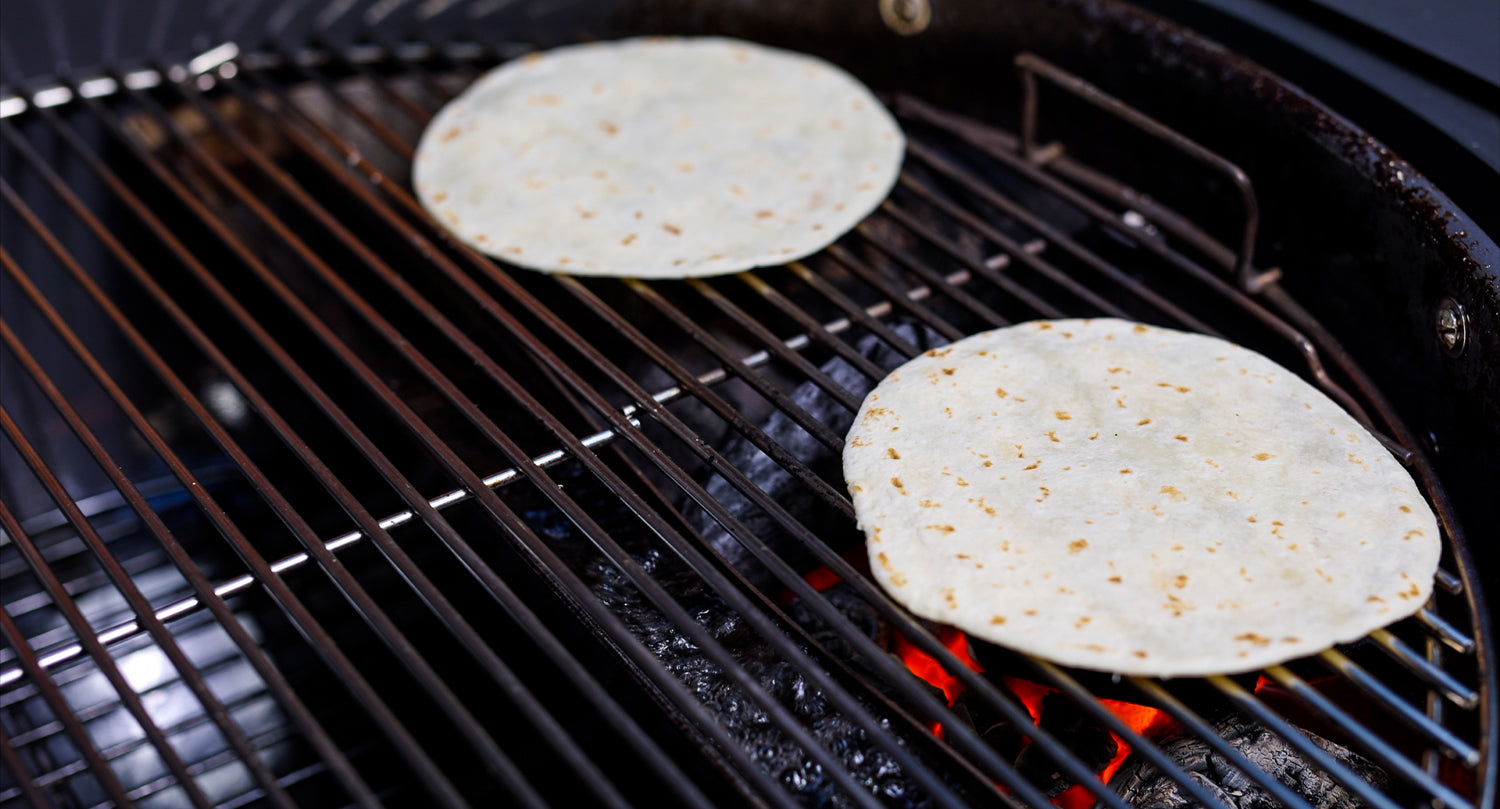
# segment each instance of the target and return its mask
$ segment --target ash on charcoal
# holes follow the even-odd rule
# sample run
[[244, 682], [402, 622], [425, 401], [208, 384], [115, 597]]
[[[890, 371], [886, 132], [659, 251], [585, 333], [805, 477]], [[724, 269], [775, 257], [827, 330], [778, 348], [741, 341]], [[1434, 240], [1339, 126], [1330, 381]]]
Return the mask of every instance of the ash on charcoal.
[[[859, 782], [894, 806], [921, 809], [931, 803], [888, 755], [871, 742], [866, 733], [838, 712], [795, 666], [784, 659], [731, 608], [683, 564], [654, 550], [642, 553], [638, 561], [699, 622], [772, 697], [789, 709]], [[600, 560], [588, 569], [593, 591], [640, 638], [670, 672], [692, 691], [758, 764], [797, 794], [806, 805], [836, 809], [852, 805], [818, 764], [780, 730], [763, 709], [746, 697], [722, 670], [658, 612], [614, 566]], [[879, 620], [859, 597], [835, 594], [829, 599], [858, 627], [873, 634], [880, 632]], [[813, 621], [808, 626], [815, 637], [827, 636], [828, 630]], [[886, 719], [878, 720], [899, 744], [905, 744]], [[798, 621], [810, 616], [795, 607], [789, 611]], [[878, 718], [880, 710], [867, 705]]]
[[[1268, 774], [1285, 784], [1316, 809], [1355, 809], [1365, 804], [1355, 794], [1324, 772], [1308, 763], [1279, 737], [1262, 726], [1235, 714], [1214, 723], [1218, 734]], [[1280, 809], [1281, 804], [1268, 792], [1197, 737], [1183, 735], [1168, 738], [1160, 743], [1161, 750], [1188, 772], [1191, 778], [1232, 809]], [[1141, 756], [1131, 756], [1117, 774], [1112, 782], [1118, 794], [1132, 805], [1144, 809], [1181, 809], [1197, 805], [1179, 786]], [[1309, 740], [1379, 790], [1384, 788], [1388, 777], [1379, 767], [1345, 747], [1304, 731]]]

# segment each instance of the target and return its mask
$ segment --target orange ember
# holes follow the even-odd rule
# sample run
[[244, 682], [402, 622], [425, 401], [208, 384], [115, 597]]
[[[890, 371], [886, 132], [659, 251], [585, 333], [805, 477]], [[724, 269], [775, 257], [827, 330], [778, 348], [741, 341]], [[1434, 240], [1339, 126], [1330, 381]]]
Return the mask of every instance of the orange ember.
[[[902, 635], [896, 634], [896, 654], [914, 674], [943, 692], [951, 706], [965, 688], [958, 679], [947, 672], [937, 660], [913, 645]], [[982, 672], [983, 668], [969, 656], [966, 634], [954, 628], [945, 626], [937, 630], [937, 639], [972, 671]]]
[[[951, 707], [966, 687], [934, 658], [913, 645], [897, 632], [894, 651], [912, 673], [941, 691]], [[1162, 738], [1174, 729], [1175, 723], [1168, 714], [1152, 707], [1101, 698], [1101, 703], [1134, 732], [1147, 738]], [[1020, 700], [1036, 724], [1041, 720], [1043, 699], [1056, 689], [1017, 677], [1001, 676], [1002, 681]], [[937, 628], [936, 638], [966, 666], [977, 673], [985, 669], [970, 656], [967, 636], [961, 631], [948, 625]], [[1052, 802], [1063, 809], [1088, 809], [1096, 803], [1096, 797], [1081, 785], [1075, 785], [1057, 796]], [[1118, 751], [1100, 773], [1101, 782], [1108, 783], [1129, 755], [1130, 749], [1123, 739], [1112, 732]], [[841, 581], [839, 577], [825, 566], [808, 573], [804, 579], [817, 590], [822, 591]], [[944, 737], [941, 723], [934, 722], [930, 729], [940, 738]], [[1269, 682], [1257, 683], [1257, 692]]]
[[[902, 636], [897, 635], [895, 645], [898, 656], [915, 675], [942, 691], [951, 707], [964, 689], [964, 685], [929, 655], [914, 646]], [[1155, 708], [1116, 700], [1100, 699], [1101, 703], [1129, 728], [1147, 738], [1158, 738], [1167, 734], [1175, 724], [1169, 715]], [[1040, 722], [1043, 698], [1056, 689], [1024, 679], [1005, 676], [1001, 680], [1016, 694], [1035, 722]], [[985, 670], [969, 654], [967, 636], [955, 628], [944, 626], [937, 630], [937, 639], [969, 668], [977, 672]], [[1096, 803], [1096, 797], [1083, 786], [1075, 785], [1059, 795], [1053, 802], [1064, 809], [1087, 809]], [[1118, 746], [1117, 752], [1100, 773], [1101, 780], [1107, 784], [1129, 755], [1131, 749], [1118, 735], [1111, 733]], [[933, 732], [941, 738], [942, 730], [940, 723], [934, 723]]]

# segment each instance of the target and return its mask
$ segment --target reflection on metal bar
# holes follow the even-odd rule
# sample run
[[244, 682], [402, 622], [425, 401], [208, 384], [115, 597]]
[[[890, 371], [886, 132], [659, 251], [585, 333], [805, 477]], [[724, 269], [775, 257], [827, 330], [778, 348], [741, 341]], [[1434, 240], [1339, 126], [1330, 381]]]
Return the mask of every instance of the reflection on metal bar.
[[[1223, 675], [1212, 675], [1206, 680], [1233, 702], [1246, 715], [1272, 731], [1314, 766], [1328, 773], [1369, 805], [1382, 809], [1401, 809], [1400, 804], [1377, 789], [1306, 737], [1304, 733], [1231, 678]], [[1350, 727], [1351, 732], [1362, 730]]]
[[1145, 702], [1164, 710], [1197, 738], [1201, 740], [1227, 763], [1253, 781], [1287, 809], [1312, 809], [1308, 802], [1282, 782], [1251, 762], [1245, 754], [1222, 737], [1212, 724], [1196, 713], [1157, 681], [1134, 675], [1126, 680], [1146, 698]]
[[1415, 618], [1435, 639], [1439, 640], [1455, 651], [1461, 654], [1470, 654], [1474, 651], [1475, 643], [1474, 639], [1455, 627], [1427, 606], [1417, 612]]
[[[164, 622], [180, 618], [198, 609], [201, 601], [196, 597], [188, 597], [168, 604], [155, 611], [156, 618]], [[38, 660], [42, 668], [51, 668], [76, 658], [84, 651], [80, 644], [74, 643], [39, 655]], [[140, 633], [142, 629], [132, 620], [111, 627], [95, 635], [102, 644], [109, 645], [125, 640]], [[214, 594], [223, 600], [249, 588], [256, 580], [246, 573], [215, 586]], [[311, 561], [306, 552], [298, 552], [271, 563], [270, 568], [275, 574], [282, 575]], [[428, 504], [440, 510], [472, 498], [473, 494], [461, 488], [433, 497]], [[360, 531], [351, 531], [325, 541], [324, 546], [333, 553], [349, 547], [366, 538]], [[490, 488], [503, 486], [517, 479], [520, 474], [512, 467], [483, 479]], [[380, 528], [388, 530], [410, 522], [416, 515], [408, 510], [393, 514], [379, 521]], [[548, 468], [567, 457], [561, 449], [533, 458], [533, 463], [539, 468]], [[581, 439], [584, 445], [591, 448], [605, 444], [615, 437], [614, 432], [607, 430]], [[21, 678], [24, 674], [18, 665], [0, 671], [0, 688]]]
[[[565, 443], [579, 441], [583, 447], [591, 450], [608, 444], [622, 436], [633, 442], [640, 441], [639, 437], [623, 426], [640, 427], [639, 411], [677, 400], [685, 394], [695, 395], [697, 390], [689, 385], [695, 383], [705, 389], [731, 378], [725, 367], [741, 366], [753, 369], [767, 363], [785, 350], [800, 351], [829, 335], [835, 335], [859, 326], [879, 325], [879, 319], [887, 317], [906, 302], [923, 301], [937, 294], [955, 300], [962, 297], [953, 293], [955, 289], [967, 286], [972, 289], [986, 280], [996, 287], [1004, 286], [977, 268], [967, 269], [941, 276], [932, 275], [929, 284], [910, 289], [897, 300], [888, 299], [869, 306], [860, 306], [847, 299], [837, 299], [828, 291], [837, 292], [829, 287], [819, 287], [812, 281], [818, 277], [805, 267], [793, 266], [790, 271], [800, 276], [842, 310], [846, 315], [824, 324], [799, 322], [805, 331], [779, 342], [782, 347], [772, 346], [752, 353], [738, 361], [683, 380], [682, 384], [661, 390], [610, 414], [609, 421], [616, 426], [582, 439], [567, 436], [562, 439]], [[534, 457], [530, 466], [524, 463], [482, 479], [485, 489], [493, 489], [527, 476], [534, 480], [535, 469], [544, 469], [571, 456], [572, 452], [566, 448]], [[1434, 612], [1423, 611], [1416, 619], [1429, 634], [1457, 651], [1468, 653], [1473, 651], [1476, 641], [1445, 621]], [[461, 487], [429, 500], [425, 503], [436, 511], [482, 494], [466, 488]], [[185, 599], [168, 604], [155, 614], [161, 620], [180, 618], [193, 612], [201, 606], [196, 599]], [[1473, 768], [1480, 754], [1472, 747], [1448, 738], [1440, 741], [1461, 762]], [[308, 551], [283, 558], [269, 566], [270, 573], [279, 576], [304, 565], [312, 557]], [[336, 552], [352, 546], [364, 538], [363, 532], [355, 531], [335, 537], [322, 543], [320, 551]], [[222, 599], [243, 591], [256, 581], [247, 575], [226, 582], [214, 588], [214, 595]], [[76, 96], [86, 98], [102, 96], [118, 90], [106, 82], [114, 80], [96, 80], [78, 87]], [[101, 642], [115, 642], [139, 633], [132, 623], [109, 628], [97, 636]], [[435, 50], [420, 44], [399, 46], [394, 50], [399, 59], [417, 59], [430, 58]], [[378, 527], [384, 531], [420, 518], [413, 510], [407, 510], [378, 521]], [[1419, 731], [1441, 738], [1446, 731], [1438, 717], [1432, 719], [1406, 718], [1417, 723]], [[387, 52], [376, 46], [350, 55], [356, 65], [388, 58]], [[300, 51], [290, 61], [311, 66], [329, 63], [328, 55], [312, 51]], [[17, 98], [0, 99], [0, 117], [25, 111], [27, 101]], [[774, 291], [757, 273], [744, 273], [741, 279], [752, 288], [761, 290], [763, 295]], [[0, 671], [0, 685], [12, 683], [26, 675], [18, 667]], [[1452, 574], [1440, 570], [1438, 583], [1446, 589], [1457, 589], [1458, 581]], [[1435, 658], [1421, 663], [1425, 670], [1442, 672], [1441, 659]], [[1009, 254], [1003, 253], [995, 258], [989, 269], [998, 269], [1010, 260]], [[874, 275], [855, 269], [854, 274], [885, 292], [874, 280]], [[45, 664], [42, 668], [82, 655], [82, 648], [78, 647], [70, 656]], [[970, 313], [984, 321], [986, 310], [966, 305]], [[930, 267], [910, 267], [919, 276], [936, 272]], [[1395, 701], [1393, 708], [1404, 713], [1411, 707], [1405, 703]], [[783, 312], [794, 315], [796, 305], [788, 302]], [[1026, 252], [1041, 252], [1041, 242], [1034, 242], [1036, 250], [1032, 251], [1029, 244]], [[899, 338], [890, 344], [903, 351]], [[218, 67], [232, 67], [235, 62], [223, 62]], [[688, 485], [679, 480], [685, 491], [693, 492]], [[241, 60], [240, 64], [257, 57], [250, 55]], [[775, 504], [761, 504], [761, 508], [772, 509]], [[1017, 253], [1016, 257], [1025, 264], [1026, 257]], [[66, 652], [66, 647], [50, 654]], [[342, 96], [335, 92], [335, 97], [343, 101]], [[600, 362], [590, 354], [590, 361]], [[517, 295], [523, 302], [530, 299]], [[1459, 684], [1458, 688], [1461, 693], [1465, 687]], [[1361, 675], [1345, 675], [1353, 679]], [[279, 63], [284, 65], [288, 59], [282, 59]], [[776, 304], [775, 297], [766, 296]], [[1395, 443], [1381, 436], [1389, 444]], [[17, 112], [6, 113], [7, 108]], [[570, 380], [567, 384], [579, 384]], [[632, 390], [631, 396], [639, 395]], [[765, 343], [765, 336], [759, 338]]]
[[[198, 609], [200, 603], [197, 597], [187, 597], [164, 606], [154, 613], [162, 621], [174, 620]], [[84, 650], [76, 642], [38, 656], [43, 668], [51, 668], [77, 658]], [[97, 636], [104, 645], [114, 644], [139, 634], [141, 630], [135, 621], [128, 621], [101, 631]], [[242, 591], [255, 582], [251, 576], [243, 575], [217, 585], [213, 591], [221, 598], [227, 598]], [[428, 504], [439, 510], [471, 498], [473, 494], [464, 489], [456, 489], [429, 499]], [[273, 562], [270, 569], [279, 575], [295, 569], [310, 561], [307, 553], [299, 552]], [[324, 546], [335, 553], [357, 543], [365, 537], [360, 531], [351, 531], [325, 541]], [[498, 488], [515, 481], [520, 474], [515, 468], [508, 468], [482, 479], [488, 488]], [[593, 449], [606, 445], [618, 437], [614, 430], [605, 430], [581, 439], [584, 446]], [[387, 530], [408, 523], [416, 516], [407, 509], [379, 520], [380, 527]], [[567, 457], [565, 450], [558, 449], [535, 457], [532, 462], [539, 468], [548, 468]], [[678, 399], [685, 392], [680, 386], [672, 386], [656, 392], [651, 398], [658, 403], [666, 404]], [[724, 368], [716, 368], [699, 375], [698, 382], [707, 385], [717, 385], [729, 377]], [[769, 362], [770, 354], [762, 349], [742, 358], [740, 364], [753, 368]], [[24, 676], [19, 667], [13, 665], [0, 671], [0, 688]], [[823, 329], [833, 335], [846, 331], [851, 325], [848, 319], [840, 318], [823, 324]], [[890, 302], [880, 302], [864, 308], [871, 317], [886, 317], [891, 311]], [[95, 509], [120, 503], [118, 493], [106, 492], [95, 497]], [[809, 344], [809, 338], [803, 333], [784, 340], [784, 346], [800, 351]], [[924, 285], [908, 290], [907, 297], [913, 300], [924, 300], [932, 291]], [[951, 284], [961, 284], [970, 280], [968, 271], [957, 271], [944, 279]], [[1032, 241], [1023, 246], [1027, 253], [1035, 255], [1045, 250], [1043, 241]], [[634, 405], [628, 405], [620, 411], [639, 427], [640, 421], [632, 416], [638, 408]]]
[[[118, 92], [123, 84], [128, 89], [147, 89], [161, 85], [163, 81], [162, 73], [154, 69], [141, 69], [125, 73], [119, 80], [112, 76], [101, 76], [79, 81], [73, 86], [60, 84], [33, 91], [28, 99], [21, 96], [7, 96], [0, 99], [0, 119], [19, 115], [31, 107], [44, 108], [58, 107], [79, 98], [103, 98]], [[202, 76], [211, 78], [212, 71], [227, 68], [229, 77], [233, 75], [233, 62], [240, 54], [237, 43], [227, 42], [206, 50], [184, 64], [167, 68], [169, 81], [179, 81], [190, 76]]]
[[1364, 748], [1365, 752], [1382, 765], [1393, 770], [1404, 779], [1420, 787], [1450, 809], [1462, 809], [1470, 804], [1450, 788], [1433, 778], [1400, 753], [1390, 742], [1372, 732], [1328, 698], [1284, 666], [1270, 666], [1265, 670], [1274, 680], [1301, 701], [1332, 721], [1343, 731], [1350, 734], [1353, 742]]
[[1410, 727], [1442, 747], [1446, 753], [1470, 767], [1478, 766], [1480, 755], [1478, 749], [1458, 738], [1455, 734], [1414, 707], [1384, 683], [1339, 651], [1330, 648], [1319, 655], [1326, 664], [1358, 686], [1387, 709], [1393, 712]]
[[1440, 691], [1449, 701], [1466, 710], [1471, 710], [1479, 706], [1479, 691], [1460, 682], [1447, 672], [1435, 666], [1393, 634], [1387, 629], [1378, 629], [1370, 634], [1370, 638], [1398, 662], [1428, 685]]

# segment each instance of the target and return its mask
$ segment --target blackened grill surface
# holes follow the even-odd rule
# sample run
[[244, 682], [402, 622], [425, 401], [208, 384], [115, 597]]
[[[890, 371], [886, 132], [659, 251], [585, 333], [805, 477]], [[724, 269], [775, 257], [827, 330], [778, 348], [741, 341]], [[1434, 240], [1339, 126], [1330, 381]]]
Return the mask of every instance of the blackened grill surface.
[[[1248, 785], [1290, 806], [1321, 805], [1270, 778], [1221, 734], [1230, 711], [1239, 735], [1281, 740], [1276, 759], [1376, 806], [1477, 802], [1494, 731], [1479, 721], [1485, 617], [1470, 614], [1453, 558], [1429, 613], [1347, 648], [1266, 672], [1261, 682], [1111, 683], [1019, 658], [1005, 671], [1058, 689], [1039, 729], [1009, 691], [971, 672], [846, 561], [862, 555], [836, 464], [843, 433], [862, 394], [897, 362], [966, 333], [1038, 316], [1107, 314], [1224, 334], [1303, 370], [1295, 312], [1253, 302], [1226, 281], [1233, 252], [1098, 182], [1018, 156], [1012, 136], [909, 98], [892, 99], [913, 142], [898, 192], [855, 233], [804, 264], [685, 284], [561, 279], [501, 268], [447, 240], [404, 191], [412, 144], [433, 111], [508, 48], [486, 43], [414, 62], [376, 46], [359, 58], [334, 52], [301, 62], [276, 53], [209, 81], [118, 93], [4, 120], [5, 472], [0, 804], [121, 805], [784, 805], [875, 806], [1042, 805], [1068, 783], [1092, 783], [1109, 728], [1137, 752], [1130, 766], [1170, 799], [1214, 804], [1219, 784]], [[1173, 714], [1189, 741], [1153, 743], [1117, 725], [1098, 697], [1152, 704]], [[899, 634], [967, 686], [962, 719], [889, 653]], [[1326, 343], [1319, 354], [1386, 436], [1402, 434]], [[1028, 730], [1023, 750], [982, 736], [997, 725]], [[1209, 760], [1233, 777], [1205, 784], [1183, 768]], [[1105, 806], [1130, 806], [1110, 789], [1092, 788]], [[808, 582], [823, 572], [843, 581], [819, 593]], [[1324, 736], [1359, 756], [1327, 758]]]

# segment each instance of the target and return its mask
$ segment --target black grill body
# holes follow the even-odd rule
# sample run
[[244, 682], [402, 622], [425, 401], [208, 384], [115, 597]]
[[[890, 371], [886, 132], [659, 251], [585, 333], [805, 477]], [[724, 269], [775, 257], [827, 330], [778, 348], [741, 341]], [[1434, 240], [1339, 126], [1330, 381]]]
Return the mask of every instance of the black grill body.
[[[1373, 806], [1485, 806], [1495, 796], [1495, 665], [1480, 580], [1495, 569], [1490, 531], [1500, 454], [1500, 298], [1493, 242], [1411, 165], [1262, 69], [1164, 22], [1117, 3], [1021, 2], [981, 11], [938, 4], [918, 32], [921, 4], [633, 4], [399, 2], [104, 10], [98, 20], [7, 5], [6, 52], [29, 57], [17, 31], [100, 30], [100, 43], [40, 76], [8, 56], [2, 96], [1, 413], [0, 806], [1047, 805], [1053, 799], [1133, 805], [1094, 777], [1113, 744], [1131, 747], [1130, 776], [1206, 806], [1227, 801], [1166, 751], [1196, 743], [1275, 803], [1323, 807], [1335, 792]], [[967, 334], [1024, 319], [1105, 314], [1225, 335], [1304, 373], [1368, 423], [1409, 467], [1438, 512], [1448, 541], [1436, 597], [1421, 614], [1355, 643], [1249, 677], [1114, 681], [975, 644], [967, 649], [992, 675], [973, 673], [947, 644], [953, 635], [913, 619], [869, 583], [837, 457], [862, 395], [902, 360]], [[662, 283], [545, 276], [497, 264], [453, 242], [411, 198], [410, 153], [429, 116], [484, 69], [546, 45], [643, 33], [730, 34], [825, 55], [881, 91], [912, 143], [896, 193], [855, 232], [807, 261], [714, 280]], [[1153, 706], [1172, 718], [1179, 738], [1148, 738], [1121, 723], [1104, 699]], [[916, 648], [965, 689], [956, 706], [892, 653]], [[1306, 766], [1276, 773], [1228, 739], [1271, 738]], [[1004, 674], [1054, 691], [1039, 725]]]

